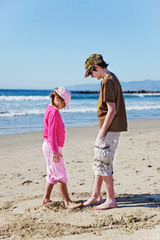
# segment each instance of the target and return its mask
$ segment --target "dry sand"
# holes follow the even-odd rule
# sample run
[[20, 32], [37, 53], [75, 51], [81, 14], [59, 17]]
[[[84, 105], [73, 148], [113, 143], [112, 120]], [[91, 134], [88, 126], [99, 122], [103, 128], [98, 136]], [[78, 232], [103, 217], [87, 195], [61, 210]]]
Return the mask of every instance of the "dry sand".
[[[52, 197], [53, 202], [42, 207], [40, 206], [43, 196], [45, 182], [46, 166], [44, 158], [42, 154], [41, 145], [43, 141], [43, 132], [0, 136], [0, 239], [24, 239], [49, 240], [53, 239], [58, 240], [77, 240], [81, 239], [86, 240], [91, 239], [102, 240], [108, 238], [112, 240], [129, 240], [133, 239], [160, 240], [160, 150], [160, 119], [156, 120], [142, 120], [129, 122], [129, 131], [121, 134], [120, 140], [114, 161], [114, 178], [115, 194], [119, 207], [116, 209], [100, 211], [94, 211], [91, 206], [79, 209], [70, 210], [65, 208], [61, 197], [56, 185], [53, 190]], [[65, 162], [69, 180], [68, 185], [69, 194], [74, 201], [86, 201], [91, 194], [93, 182], [93, 176], [91, 168], [93, 147], [98, 130], [98, 126], [87, 127], [71, 128], [66, 129], [66, 139], [65, 146], [63, 150]], [[102, 196], [105, 200], [105, 194], [103, 186], [102, 189]]]

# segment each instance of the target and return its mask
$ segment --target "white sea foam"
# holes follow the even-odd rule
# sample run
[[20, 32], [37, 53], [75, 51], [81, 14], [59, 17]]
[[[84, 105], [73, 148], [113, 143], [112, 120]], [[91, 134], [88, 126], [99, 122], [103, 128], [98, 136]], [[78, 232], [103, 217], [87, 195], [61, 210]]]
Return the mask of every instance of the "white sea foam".
[[149, 105], [151, 106], [147, 105], [136, 105], [134, 106], [126, 106], [126, 110], [128, 111], [137, 110], [141, 111], [142, 110], [153, 110], [160, 109], [160, 105]]
[[[45, 108], [40, 108], [36, 109], [24, 109], [20, 110], [14, 109], [16, 110], [1, 111], [0, 113], [0, 117], [7, 117], [7, 118], [16, 116], [20, 116], [37, 115], [43, 115], [45, 112]], [[80, 107], [76, 108], [74, 107], [70, 107], [70, 109], [63, 109], [59, 111], [63, 114], [69, 113], [67, 114], [82, 113], [96, 113], [97, 111], [96, 107]], [[160, 105], [156, 105], [152, 104], [154, 105], [130, 105], [126, 106], [126, 110], [129, 111], [133, 111], [152, 110], [160, 110]]]
[[34, 109], [32, 110], [12, 110], [1, 112], [0, 113], [0, 117], [7, 117], [22, 116], [33, 115], [37, 115], [44, 114], [45, 110], [46, 109], [37, 109], [39, 110]]
[[47, 96], [0, 96], [0, 101], [27, 101], [29, 100], [34, 101], [38, 101], [49, 100], [49, 97]]
[[[0, 112], [0, 117], [10, 117], [19, 116], [36, 115], [40, 115], [45, 113], [45, 109], [33, 109], [31, 110], [14, 110], [4, 111]], [[60, 110], [60, 112], [65, 113], [83, 113], [96, 112], [96, 108], [73, 108], [69, 109], [64, 109]]]
[[96, 112], [97, 111], [96, 107], [81, 107], [75, 108], [69, 107], [71, 108], [67, 109], [66, 108], [61, 110], [62, 114], [63, 112], [70, 113], [86, 113], [89, 112], [87, 113], [92, 112]]
[[134, 97], [143, 97], [156, 96], [160, 96], [160, 93], [132, 93], [134, 94], [127, 93], [122, 94], [125, 96]]
[[[49, 100], [49, 96], [7, 96], [4, 95], [0, 96], [0, 101], [29, 101], [27, 100], [32, 101], [40, 101]], [[141, 98], [146, 97], [153, 96], [157, 97], [155, 96], [160, 96], [160, 93], [150, 93], [140, 94], [134, 93], [136, 94], [124, 94], [125, 98], [126, 97], [132, 98], [137, 97]]]

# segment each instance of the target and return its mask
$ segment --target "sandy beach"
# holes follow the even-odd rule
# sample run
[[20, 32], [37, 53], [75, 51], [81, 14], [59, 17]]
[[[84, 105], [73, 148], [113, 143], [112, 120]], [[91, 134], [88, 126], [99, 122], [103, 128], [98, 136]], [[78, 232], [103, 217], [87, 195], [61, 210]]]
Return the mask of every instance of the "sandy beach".
[[[46, 168], [45, 160], [42, 153], [41, 147], [43, 140], [43, 132], [8, 135], [0, 135], [0, 162], [1, 166], [0, 171], [0, 239], [20, 239], [49, 240], [53, 239], [58, 240], [77, 240], [81, 239], [86, 240], [92, 239], [104, 240], [108, 238], [111, 240], [131, 240], [135, 239], [156, 240], [160, 239], [160, 149], [160, 119], [154, 120], [145, 120], [129, 121], [128, 131], [121, 134], [119, 143], [114, 162], [114, 178], [115, 194], [118, 205], [118, 208], [109, 210], [99, 211], [94, 211], [91, 206], [78, 209], [65, 209], [63, 202], [58, 190], [57, 186], [54, 186], [52, 197], [53, 202], [41, 207], [45, 184]], [[65, 145], [63, 151], [68, 178], [68, 189], [71, 199], [77, 202], [87, 200], [92, 192], [93, 179], [92, 164], [93, 146], [98, 130], [98, 126], [85, 127], [67, 128]], [[104, 201], [106, 195], [102, 186], [102, 196]]]

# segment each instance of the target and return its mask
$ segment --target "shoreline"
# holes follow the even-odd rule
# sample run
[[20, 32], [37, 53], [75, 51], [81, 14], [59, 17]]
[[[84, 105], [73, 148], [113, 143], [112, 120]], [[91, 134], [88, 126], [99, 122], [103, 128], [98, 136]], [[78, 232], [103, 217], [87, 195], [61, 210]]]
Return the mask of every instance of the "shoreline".
[[[41, 131], [31, 131], [27, 132], [13, 133], [0, 134], [0, 138], [1, 136], [12, 135], [10, 136], [15, 135], [23, 134], [32, 133], [38, 133], [43, 132], [43, 130]], [[160, 118], [152, 118], [150, 119], [138, 119], [128, 120], [128, 124], [130, 122], [147, 121], [151, 121], [153, 120], [157, 121], [160, 120]], [[66, 129], [70, 129], [75, 128], [76, 130], [76, 128], [91, 127], [98, 126], [98, 122], [97, 124], [91, 125], [74, 126], [70, 126], [68, 127], [67, 125]]]
[[[33, 239], [58, 240], [76, 240], [80, 239], [87, 240], [93, 239], [105, 240], [108, 235], [113, 240], [129, 240], [133, 239], [146, 240], [158, 240], [160, 232], [160, 204], [159, 183], [160, 165], [159, 161], [160, 151], [159, 145], [160, 127], [160, 119], [128, 121], [128, 131], [121, 134], [114, 161], [114, 182], [115, 196], [118, 204], [118, 208], [109, 210], [99, 211], [93, 211], [91, 206], [79, 209], [70, 210], [65, 208], [57, 186], [54, 186], [52, 197], [53, 202], [42, 207], [40, 206], [43, 196], [45, 183], [46, 169], [46, 165], [41, 148], [43, 140], [43, 131], [37, 132], [6, 135], [0, 135], [0, 162], [1, 166], [0, 177], [0, 235], [7, 240]], [[86, 201], [91, 194], [93, 185], [92, 160], [94, 143], [99, 128], [97, 124], [96, 126], [66, 128], [66, 139], [63, 151], [68, 180], [67, 186], [70, 197], [74, 201]], [[101, 193], [104, 202], [106, 197], [103, 185]]]

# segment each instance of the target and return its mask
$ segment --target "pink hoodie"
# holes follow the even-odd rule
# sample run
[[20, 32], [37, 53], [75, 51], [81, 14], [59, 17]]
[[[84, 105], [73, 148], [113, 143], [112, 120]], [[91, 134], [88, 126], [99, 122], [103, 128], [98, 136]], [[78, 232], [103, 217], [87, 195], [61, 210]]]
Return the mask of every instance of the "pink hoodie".
[[53, 153], [58, 152], [58, 146], [62, 147], [64, 146], [65, 136], [65, 127], [60, 114], [58, 110], [53, 107], [54, 106], [49, 105], [46, 110], [45, 112], [44, 119], [44, 137], [47, 142], [50, 143], [51, 148]]

